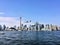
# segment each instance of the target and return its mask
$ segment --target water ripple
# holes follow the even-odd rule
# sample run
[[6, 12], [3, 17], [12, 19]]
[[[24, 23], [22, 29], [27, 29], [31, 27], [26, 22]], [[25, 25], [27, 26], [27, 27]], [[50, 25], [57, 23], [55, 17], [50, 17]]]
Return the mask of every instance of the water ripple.
[[37, 32], [39, 31], [35, 32], [37, 31], [1, 31], [0, 34], [0, 45], [57, 45], [58, 44], [59, 45], [60, 43], [60, 31], [55, 31], [51, 32], [47, 31], [49, 32], [43, 31], [45, 32], [41, 31]]

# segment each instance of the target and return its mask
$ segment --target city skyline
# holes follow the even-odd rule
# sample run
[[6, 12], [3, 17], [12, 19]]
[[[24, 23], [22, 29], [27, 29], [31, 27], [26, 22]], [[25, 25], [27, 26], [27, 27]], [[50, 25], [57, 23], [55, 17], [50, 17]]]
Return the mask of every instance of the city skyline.
[[59, 3], [60, 5], [60, 0], [0, 0], [0, 24], [4, 24], [12, 26], [13, 25], [18, 25], [19, 23], [19, 17], [22, 17], [24, 22], [24, 20], [28, 21], [26, 20], [32, 20], [32, 23], [36, 22], [36, 21], [40, 23], [47, 24], [55, 24], [60, 26], [60, 19], [59, 21], [60, 17], [60, 8]]

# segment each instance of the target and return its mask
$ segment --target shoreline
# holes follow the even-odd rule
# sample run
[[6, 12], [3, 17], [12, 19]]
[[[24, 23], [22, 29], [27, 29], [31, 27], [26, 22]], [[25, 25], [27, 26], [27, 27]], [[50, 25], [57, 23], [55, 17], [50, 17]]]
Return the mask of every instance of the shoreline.
[[[46, 32], [44, 31], [48, 32], [52, 32], [49, 30], [39, 30], [41, 31], [37, 30], [0, 30], [3, 31], [38, 31], [38, 32], [43, 31]], [[60, 30], [52, 30], [55, 31], [60, 31]]]

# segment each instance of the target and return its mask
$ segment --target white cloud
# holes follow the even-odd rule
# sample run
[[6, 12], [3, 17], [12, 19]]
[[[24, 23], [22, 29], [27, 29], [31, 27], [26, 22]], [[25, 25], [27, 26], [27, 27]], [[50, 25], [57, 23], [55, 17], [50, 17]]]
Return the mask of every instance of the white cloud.
[[18, 21], [17, 17], [0, 17], [0, 23], [1, 25], [5, 24], [7, 26], [12, 26], [16, 25], [19, 26], [19, 19]]

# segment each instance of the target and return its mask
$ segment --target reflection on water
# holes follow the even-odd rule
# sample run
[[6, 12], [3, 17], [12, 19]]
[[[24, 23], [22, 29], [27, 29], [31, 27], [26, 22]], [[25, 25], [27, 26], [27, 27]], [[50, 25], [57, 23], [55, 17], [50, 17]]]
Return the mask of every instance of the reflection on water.
[[60, 44], [60, 31], [50, 31], [52, 32], [48, 31], [0, 31], [0, 45], [55, 45]]

